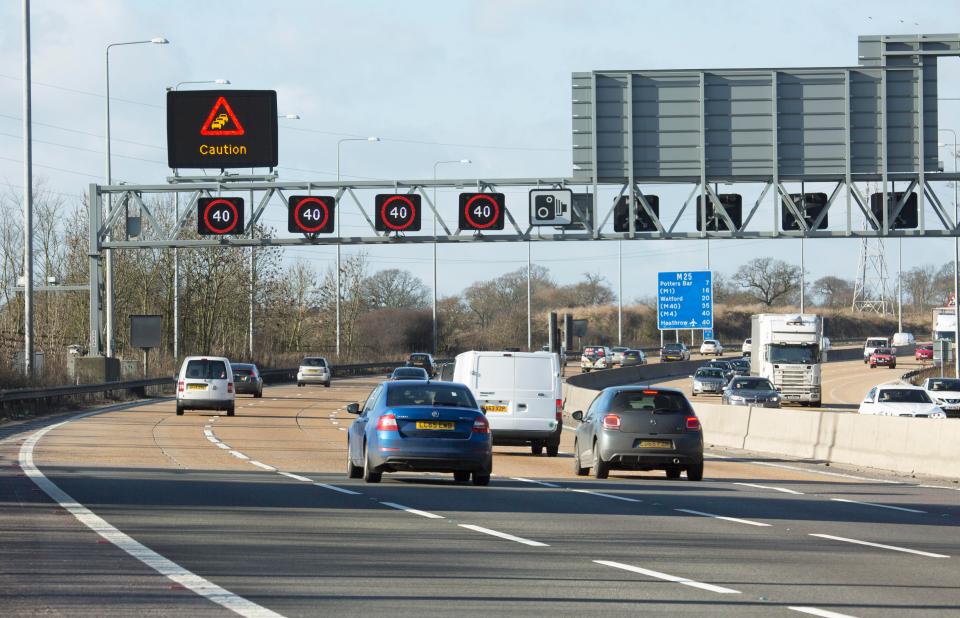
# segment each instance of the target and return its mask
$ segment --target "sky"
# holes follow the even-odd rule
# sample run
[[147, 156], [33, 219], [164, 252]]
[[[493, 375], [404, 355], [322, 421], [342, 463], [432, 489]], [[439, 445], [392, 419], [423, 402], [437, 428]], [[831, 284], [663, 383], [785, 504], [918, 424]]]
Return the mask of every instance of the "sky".
[[[122, 46], [111, 51], [112, 162], [114, 180], [154, 184], [164, 182], [170, 170], [166, 167], [164, 89], [182, 81], [229, 79], [235, 89], [276, 89], [280, 114], [299, 114], [300, 120], [279, 119], [280, 180], [336, 180], [337, 141], [345, 137], [380, 136], [381, 142], [347, 142], [340, 152], [344, 179], [430, 179], [436, 161], [470, 159], [470, 165], [441, 164], [440, 178], [571, 177], [571, 74], [576, 71], [823, 66], [856, 66], [858, 35], [960, 32], [960, 2], [932, 0], [918, 3], [814, 0], [802, 3], [770, 1], [580, 1], [512, 0], [299, 2], [207, 1], [34, 0], [31, 4], [35, 179], [70, 201], [104, 178], [104, 51], [107, 44], [165, 36], [171, 44]], [[1, 0], [0, 5], [0, 181], [9, 192], [22, 192], [20, 0]], [[621, 245], [623, 298], [627, 302], [656, 294], [656, 272], [707, 268], [706, 241], [626, 241]], [[455, 294], [471, 283], [526, 267], [526, 243], [439, 246], [438, 289], [441, 295]], [[560, 284], [576, 282], [587, 272], [603, 274], [615, 289], [619, 286], [617, 241], [581, 243], [531, 243], [531, 261], [546, 267]], [[753, 257], [769, 256], [799, 264], [799, 239], [710, 241], [710, 268], [728, 275]], [[827, 275], [854, 278], [861, 242], [849, 238], [805, 241], [807, 281]], [[373, 269], [405, 268], [430, 283], [433, 277], [430, 245], [366, 248]], [[902, 268], [946, 262], [952, 255], [952, 240], [902, 240]], [[940, 62], [939, 97], [960, 99], [960, 58]], [[336, 250], [331, 246], [286, 249], [286, 259], [308, 261], [321, 271], [332, 265]], [[941, 101], [939, 126], [960, 129], [960, 100]], [[365, 223], [355, 208], [343, 208], [343, 234], [364, 235]], [[440, 191], [441, 213], [455, 222], [456, 190]], [[264, 220], [282, 231], [287, 227], [284, 208], [274, 205]], [[527, 189], [507, 192], [508, 206], [524, 214]], [[886, 242], [887, 266], [896, 273], [898, 241]], [[947, 169], [953, 169], [952, 153], [940, 150]]]

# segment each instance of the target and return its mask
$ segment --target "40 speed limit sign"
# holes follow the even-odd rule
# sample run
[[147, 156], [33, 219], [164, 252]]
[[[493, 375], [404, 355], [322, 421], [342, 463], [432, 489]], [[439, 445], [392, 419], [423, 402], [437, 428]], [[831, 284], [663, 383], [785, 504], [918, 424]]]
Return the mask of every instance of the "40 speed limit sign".
[[460, 193], [459, 198], [459, 230], [504, 230], [505, 200], [503, 193]]
[[378, 194], [375, 198], [375, 230], [380, 231], [401, 232], [421, 230], [421, 196], [416, 194]]
[[219, 198], [198, 198], [197, 203], [197, 223], [198, 235], [204, 236], [215, 235], [235, 235], [242, 234], [244, 230], [244, 200], [240, 198]]
[[329, 233], [334, 233], [335, 209], [336, 199], [331, 196], [289, 196], [288, 201], [288, 232], [308, 234]]

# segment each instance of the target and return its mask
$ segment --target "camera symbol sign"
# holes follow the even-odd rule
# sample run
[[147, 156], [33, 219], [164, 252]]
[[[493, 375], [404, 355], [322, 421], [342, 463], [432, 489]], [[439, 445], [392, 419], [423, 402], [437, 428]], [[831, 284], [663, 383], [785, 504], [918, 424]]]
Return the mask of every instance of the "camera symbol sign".
[[572, 213], [573, 191], [568, 189], [532, 189], [530, 193], [530, 224], [536, 226], [549, 226], [570, 225], [572, 221]]

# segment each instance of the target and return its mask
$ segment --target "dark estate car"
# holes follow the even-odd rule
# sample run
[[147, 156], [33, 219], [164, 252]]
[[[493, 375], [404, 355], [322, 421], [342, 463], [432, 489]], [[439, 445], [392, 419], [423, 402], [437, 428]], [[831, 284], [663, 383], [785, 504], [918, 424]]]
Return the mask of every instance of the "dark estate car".
[[661, 361], [665, 362], [670, 361], [681, 361], [690, 360], [690, 353], [688, 348], [682, 343], [667, 343], [662, 347], [660, 354]]
[[642, 350], [632, 349], [623, 352], [623, 359], [621, 363], [622, 367], [647, 364], [646, 354]]
[[703, 438], [699, 420], [686, 397], [678, 389], [622, 386], [605, 388], [594, 400], [586, 412], [577, 411], [571, 416], [581, 424], [577, 427], [574, 448], [574, 469], [577, 476], [585, 476], [592, 470], [597, 479], [607, 478], [611, 469], [642, 470], [664, 469], [668, 478], [677, 479], [684, 469], [689, 480], [703, 480]]
[[231, 363], [231, 367], [234, 378], [234, 386], [236, 394], [252, 394], [256, 398], [262, 397], [263, 385], [263, 381], [258, 369], [255, 364], [241, 363]]
[[405, 366], [424, 368], [431, 378], [435, 375], [435, 364], [432, 355], [428, 353], [414, 353], [410, 354]]
[[429, 376], [426, 370], [421, 367], [403, 366], [394, 369], [390, 377], [391, 380], [428, 380]]

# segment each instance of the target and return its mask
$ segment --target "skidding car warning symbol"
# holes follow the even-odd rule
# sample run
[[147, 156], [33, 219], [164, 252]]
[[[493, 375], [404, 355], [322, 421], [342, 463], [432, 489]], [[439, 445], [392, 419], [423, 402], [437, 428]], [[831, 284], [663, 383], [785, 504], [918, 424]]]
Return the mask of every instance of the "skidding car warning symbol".
[[200, 131], [201, 135], [208, 136], [239, 136], [244, 135], [245, 131], [229, 104], [224, 96], [220, 96], [216, 101]]

